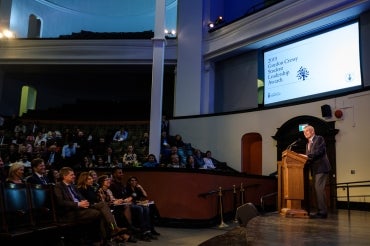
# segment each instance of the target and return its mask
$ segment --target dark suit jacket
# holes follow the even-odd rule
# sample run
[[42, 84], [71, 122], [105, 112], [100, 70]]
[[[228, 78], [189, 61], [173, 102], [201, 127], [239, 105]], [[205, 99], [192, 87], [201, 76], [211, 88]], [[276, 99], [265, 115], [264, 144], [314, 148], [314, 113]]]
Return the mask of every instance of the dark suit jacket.
[[[34, 173], [26, 179], [27, 184], [28, 183], [35, 184], [46, 184], [43, 181], [37, 174]], [[49, 182], [47, 177], [45, 175], [44, 178], [47, 185]]]
[[[73, 198], [70, 193], [66, 184], [62, 182], [57, 182], [54, 188], [54, 192], [56, 201], [57, 209], [58, 214], [62, 215], [65, 213], [77, 210], [79, 210], [78, 203], [74, 202]], [[79, 200], [84, 200], [83, 196], [80, 193], [72, 184], [74, 190], [78, 196]]]
[[312, 141], [313, 142], [312, 146], [309, 151], [308, 148], [308, 143], [306, 149], [306, 153], [308, 158], [307, 163], [306, 163], [311, 170], [313, 175], [315, 174], [322, 173], [327, 173], [329, 172], [331, 168], [330, 163], [327, 156], [326, 149], [326, 145], [325, 141], [323, 137], [318, 135], [315, 135]]
[[[56, 200], [57, 209], [57, 213], [59, 220], [64, 221], [72, 221], [82, 223], [85, 221], [89, 221], [93, 222], [95, 221], [99, 222], [103, 218], [100, 211], [92, 207], [86, 208], [82, 208], [78, 207], [78, 203], [74, 201], [72, 196], [68, 189], [67, 185], [62, 182], [58, 182], [54, 188], [54, 192]], [[72, 186], [74, 192], [79, 200], [86, 200], [76, 188], [73, 184]]]

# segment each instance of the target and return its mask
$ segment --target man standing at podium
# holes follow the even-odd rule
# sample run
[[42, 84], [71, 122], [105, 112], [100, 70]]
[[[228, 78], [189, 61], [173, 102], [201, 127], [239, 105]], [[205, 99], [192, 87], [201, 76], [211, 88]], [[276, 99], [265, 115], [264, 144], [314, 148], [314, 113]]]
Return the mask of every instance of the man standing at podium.
[[329, 172], [331, 168], [330, 163], [327, 156], [326, 149], [326, 145], [325, 141], [323, 137], [315, 134], [315, 129], [310, 125], [306, 125], [303, 131], [305, 138], [308, 140], [306, 148], [306, 154], [308, 158], [306, 164], [310, 168], [313, 179], [314, 188], [316, 196], [317, 210], [318, 210], [316, 214], [309, 216], [312, 218], [327, 218], [327, 208], [325, 187]]

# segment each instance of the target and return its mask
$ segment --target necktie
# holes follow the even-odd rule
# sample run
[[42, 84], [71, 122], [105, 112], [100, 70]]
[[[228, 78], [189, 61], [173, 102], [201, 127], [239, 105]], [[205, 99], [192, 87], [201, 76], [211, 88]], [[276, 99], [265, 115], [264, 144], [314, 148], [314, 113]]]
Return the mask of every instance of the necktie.
[[308, 151], [311, 151], [313, 143], [312, 139], [311, 141], [310, 139], [308, 146]]
[[43, 184], [47, 184], [46, 180], [42, 175], [40, 178]]
[[69, 185], [67, 186], [70, 193], [72, 197], [75, 202], [79, 202], [78, 196], [77, 193], [76, 193], [71, 185]]

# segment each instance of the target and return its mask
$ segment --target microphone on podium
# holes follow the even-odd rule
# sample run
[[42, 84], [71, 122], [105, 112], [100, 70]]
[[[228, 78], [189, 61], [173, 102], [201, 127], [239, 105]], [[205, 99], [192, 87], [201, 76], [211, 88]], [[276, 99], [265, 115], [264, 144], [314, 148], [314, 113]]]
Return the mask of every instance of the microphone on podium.
[[301, 138], [299, 138], [296, 140], [287, 147], [288, 150], [292, 150], [291, 149], [294, 145], [295, 147], [297, 143], [301, 141]]

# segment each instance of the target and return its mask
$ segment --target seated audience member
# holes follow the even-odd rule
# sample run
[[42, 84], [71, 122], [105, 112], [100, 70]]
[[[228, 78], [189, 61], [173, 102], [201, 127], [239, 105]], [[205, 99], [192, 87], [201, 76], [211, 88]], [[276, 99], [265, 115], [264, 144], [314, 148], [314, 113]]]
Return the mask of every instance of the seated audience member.
[[[20, 159], [28, 160], [28, 161], [32, 160], [32, 152], [29, 152], [26, 145], [22, 144], [18, 147], [19, 149]], [[30, 166], [30, 163], [29, 164]]]
[[62, 158], [60, 153], [58, 152], [57, 151], [57, 147], [56, 145], [52, 145], [48, 147], [46, 152], [43, 153], [42, 157], [44, 160], [47, 167], [51, 168], [60, 169], [61, 167], [61, 160]]
[[24, 165], [26, 169], [26, 173], [29, 174], [31, 171], [31, 163], [30, 159], [31, 160], [29, 156], [27, 155], [22, 155], [18, 162], [20, 162]]
[[171, 157], [171, 163], [170, 163], [166, 166], [169, 168], [185, 168], [185, 164], [181, 163], [178, 154], [172, 154]]
[[96, 168], [105, 168], [109, 167], [104, 161], [103, 157], [101, 156], [99, 156], [97, 157]]
[[159, 163], [158, 163], [156, 158], [154, 154], [149, 154], [147, 158], [147, 160], [143, 165], [143, 167], [158, 167], [159, 165]]
[[[161, 163], [165, 164], [167, 165], [172, 163], [172, 155], [176, 154], [177, 156], [178, 154], [178, 148], [175, 146], [171, 146], [169, 150], [169, 152], [167, 152], [161, 156]], [[181, 163], [181, 159], [179, 159], [180, 161]]]
[[122, 159], [123, 167], [132, 167], [137, 165], [138, 164], [136, 152], [135, 154], [133, 145], [129, 145], [125, 154], [124, 154]]
[[4, 163], [5, 166], [9, 166], [11, 163], [15, 163], [16, 162], [21, 158], [20, 154], [18, 150], [18, 145], [13, 143], [11, 143], [10, 145], [9, 143], [8, 150], [4, 153], [2, 153], [2, 155]]
[[44, 153], [44, 151], [42, 150], [40, 145], [39, 145], [33, 148], [32, 156], [32, 159], [37, 158], [42, 158], [42, 156]]
[[123, 229], [118, 226], [114, 217], [108, 205], [103, 201], [99, 201], [98, 196], [94, 189], [93, 184], [93, 177], [87, 172], [81, 172], [78, 179], [77, 184], [77, 190], [81, 193], [83, 197], [87, 199], [91, 205], [91, 206], [100, 209], [109, 210], [103, 213], [102, 213], [106, 222], [110, 222], [107, 226], [107, 231], [111, 230], [111, 234], [118, 234], [122, 231], [127, 231], [121, 234], [114, 237], [118, 241], [128, 241], [137, 242], [134, 238], [129, 235], [128, 231]]
[[5, 182], [10, 183], [19, 184], [23, 184], [25, 183], [24, 178], [24, 170], [25, 168], [23, 164], [17, 162], [12, 164], [11, 165], [8, 171], [8, 175]]
[[93, 147], [91, 146], [90, 146], [87, 151], [86, 155], [84, 156], [86, 156], [93, 162], [97, 161], [96, 160], [96, 155]]
[[110, 188], [114, 197], [117, 199], [127, 199], [131, 202], [130, 209], [131, 207], [132, 216], [131, 225], [132, 229], [137, 231], [137, 227], [133, 224], [138, 225], [141, 239], [145, 241], [149, 241], [152, 239], [157, 239], [150, 231], [150, 214], [140, 206], [136, 205], [132, 203], [132, 197], [125, 194], [126, 190], [123, 172], [121, 168], [114, 168], [112, 172], [112, 178]]
[[161, 132], [166, 132], [167, 134], [168, 136], [169, 134], [169, 120], [168, 120], [166, 115], [162, 115], [161, 130]]
[[128, 134], [127, 130], [123, 127], [121, 127], [120, 130], [119, 130], [115, 133], [113, 137], [113, 141], [117, 142], [121, 142], [127, 140], [128, 136]]
[[98, 180], [98, 176], [96, 171], [95, 170], [91, 170], [88, 172], [89, 174], [93, 179], [92, 187], [96, 193], [99, 187]]
[[46, 175], [48, 180], [50, 184], [54, 184], [54, 185], [61, 180], [58, 179], [60, 179], [60, 175], [58, 170], [56, 169], [50, 169], [47, 171], [47, 175]]
[[[127, 217], [128, 212], [130, 212], [133, 205], [132, 204], [132, 197], [122, 198], [118, 198], [118, 199], [114, 197], [112, 192], [109, 188], [111, 183], [111, 180], [108, 175], [103, 175], [98, 178], [98, 182], [100, 187], [97, 192], [98, 196], [98, 200], [104, 202], [109, 205], [115, 215], [115, 218], [121, 220], [124, 218], [126, 219], [132, 215], [128, 216]], [[141, 236], [142, 239], [147, 241], [151, 239], [152, 238], [148, 236], [150, 235], [145, 231]], [[130, 226], [129, 224], [126, 225]]]
[[104, 154], [102, 156], [104, 161], [107, 166], [111, 166], [111, 165], [114, 161], [115, 158], [118, 158], [116, 154], [114, 152], [112, 148], [113, 147], [107, 147], [105, 150]]
[[178, 147], [177, 153], [179, 156], [181, 164], [182, 163], [186, 165], [186, 162], [187, 156], [184, 150], [184, 148], [180, 147], [179, 149]]
[[19, 150], [23, 152], [28, 154], [30, 158], [32, 158], [33, 148], [33, 141], [28, 140], [31, 138], [27, 137], [26, 138], [23, 142], [19, 147]]
[[199, 167], [197, 163], [195, 161], [193, 156], [192, 155], [188, 155], [190, 156], [187, 156], [186, 161], [186, 168], [191, 169], [198, 169]]
[[211, 151], [207, 150], [209, 151], [206, 151], [206, 155], [203, 159], [205, 164], [204, 164], [203, 168], [206, 169], [215, 169], [216, 167], [213, 161], [212, 155]]
[[118, 222], [117, 223], [122, 226], [129, 227], [131, 226], [131, 218], [132, 220], [131, 211], [129, 204], [131, 203], [131, 199], [115, 198], [111, 190], [110, 191], [111, 181], [111, 177], [110, 179], [108, 175], [102, 175], [98, 177], [98, 185], [99, 187], [96, 193], [97, 195], [97, 199], [106, 203], [114, 212], [115, 217]]
[[162, 131], [161, 134], [161, 141], [160, 152], [162, 156], [167, 156], [167, 155], [169, 156], [170, 151], [171, 147], [170, 143], [171, 143], [170, 139], [166, 131]]
[[142, 138], [140, 140], [140, 147], [144, 148], [144, 150], [147, 150], [149, 147], [149, 134], [148, 132], [144, 132]]
[[106, 225], [114, 222], [112, 221], [105, 221], [109, 216], [110, 210], [103, 207], [99, 208], [92, 206], [75, 187], [74, 184], [76, 177], [72, 168], [68, 167], [64, 167], [60, 169], [61, 181], [55, 184], [54, 191], [57, 209], [56, 208], [58, 219], [64, 222], [85, 223], [80, 227], [86, 226], [86, 232], [92, 238], [88, 238], [96, 245], [100, 245], [100, 242], [107, 237]]
[[123, 164], [117, 156], [114, 156], [113, 159], [112, 163], [110, 165], [111, 168], [118, 167], [122, 168], [123, 166]]
[[26, 180], [27, 183], [45, 185], [49, 183], [48, 177], [46, 175], [46, 169], [44, 161], [42, 158], [36, 158], [31, 161], [32, 174]]
[[80, 163], [77, 164], [78, 168], [86, 170], [89, 170], [95, 167], [95, 163], [91, 160], [89, 156], [85, 155], [87, 156], [84, 156], [80, 162]]
[[199, 167], [199, 168], [203, 168], [204, 164], [205, 164], [204, 161], [203, 156], [200, 150], [199, 149], [195, 149], [194, 152], [194, 156], [193, 154], [194, 160]]
[[41, 142], [45, 142], [47, 141], [46, 137], [46, 133], [45, 135], [42, 131], [38, 131], [36, 138], [35, 136], [34, 144], [33, 142], [34, 147], [42, 145], [41, 144]]
[[182, 136], [180, 134], [176, 134], [174, 138], [173, 143], [171, 143], [171, 146], [176, 146], [178, 148], [182, 148], [186, 145], [185, 144], [182, 139]]
[[[123, 181], [121, 183], [121, 180], [123, 176], [122, 168], [116, 167], [114, 167], [112, 172], [112, 176], [109, 185], [109, 189], [112, 193], [113, 198], [115, 199], [119, 199], [123, 200], [125, 199], [124, 195], [125, 189]], [[123, 212], [124, 217], [116, 218], [119, 219], [118, 223], [130, 227], [133, 231], [137, 231], [135, 227], [133, 226], [132, 222], [131, 207], [128, 205], [131, 203], [131, 199], [129, 198], [124, 202], [128, 204], [120, 208], [124, 211]], [[100, 189], [100, 184], [98, 181], [98, 185]]]
[[154, 223], [155, 217], [159, 218], [159, 213], [157, 208], [155, 204], [153, 203], [149, 203], [148, 205], [148, 195], [146, 191], [144, 189], [138, 182], [138, 181], [137, 177], [133, 176], [131, 176], [128, 180], [126, 186], [126, 195], [132, 197], [132, 202], [136, 204], [140, 204], [140, 202], [144, 202], [143, 205], [143, 209], [148, 210], [147, 213], [151, 214], [150, 215], [150, 223], [151, 233], [157, 236], [161, 234], [157, 232], [154, 227]]
[[61, 156], [63, 160], [63, 164], [70, 167], [75, 165], [77, 156], [76, 144], [73, 143], [73, 141], [71, 141], [67, 144], [66, 144], [62, 147], [62, 151]]

